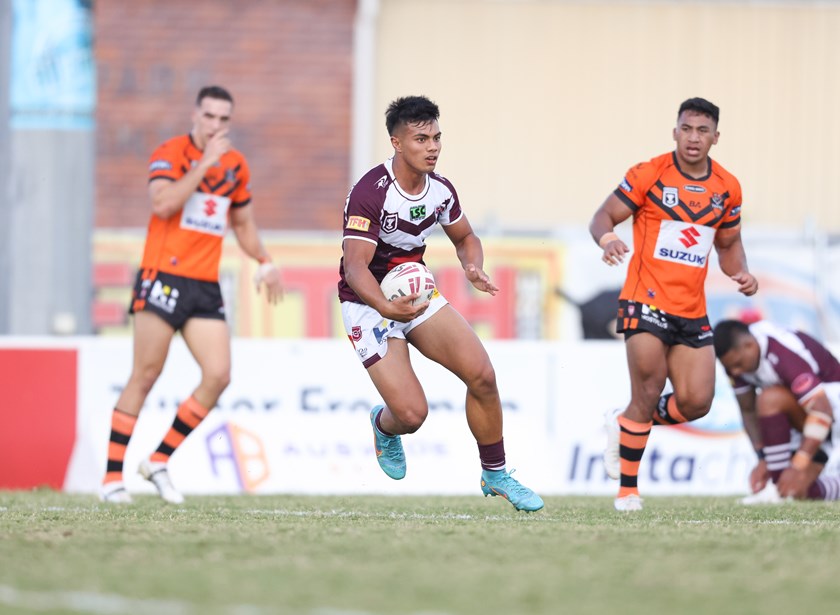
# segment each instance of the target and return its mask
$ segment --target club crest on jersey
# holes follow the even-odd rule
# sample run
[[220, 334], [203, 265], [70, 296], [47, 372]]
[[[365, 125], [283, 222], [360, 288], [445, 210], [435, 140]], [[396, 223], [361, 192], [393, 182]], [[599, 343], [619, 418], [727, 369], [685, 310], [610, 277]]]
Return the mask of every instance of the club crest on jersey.
[[713, 193], [710, 202], [711, 207], [715, 209], [723, 209], [723, 197], [717, 193]]
[[418, 205], [410, 208], [410, 220], [415, 221], [424, 219], [426, 216], [426, 205]]
[[663, 187], [662, 200], [663, 204], [668, 207], [674, 207], [679, 204], [679, 193], [678, 188], [674, 187]]
[[398, 220], [398, 213], [389, 213], [384, 216], [382, 222], [381, 227], [383, 232], [388, 233], [394, 232], [397, 228]]
[[225, 181], [228, 183], [234, 183], [236, 182], [236, 178], [235, 171], [232, 169], [227, 169], [225, 173]]

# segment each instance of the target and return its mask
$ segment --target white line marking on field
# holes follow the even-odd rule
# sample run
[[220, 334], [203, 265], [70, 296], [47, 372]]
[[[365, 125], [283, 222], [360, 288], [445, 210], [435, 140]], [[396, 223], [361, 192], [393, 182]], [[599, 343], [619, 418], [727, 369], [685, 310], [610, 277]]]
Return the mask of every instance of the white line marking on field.
[[[60, 609], [83, 613], [146, 615], [198, 615], [207, 611], [205, 606], [179, 600], [165, 600], [132, 598], [119, 595], [80, 591], [42, 591], [22, 590], [6, 585], [0, 585], [0, 604], [19, 610], [34, 611], [52, 611]], [[240, 604], [227, 606], [213, 612], [226, 613], [230, 615], [270, 615], [278, 612], [278, 606], [267, 608], [255, 605]], [[294, 610], [302, 615], [375, 615], [368, 611], [341, 609], [329, 607], [314, 607], [308, 610]], [[433, 611], [406, 613], [406, 615], [450, 615], [445, 612]]]
[[504, 521], [511, 520], [511, 517], [494, 516], [490, 515], [482, 516], [452, 513], [434, 514], [384, 512], [380, 513], [373, 513], [353, 511], [316, 511], [276, 509], [248, 509], [243, 512], [255, 515], [268, 515], [292, 517], [347, 518], [386, 519], [409, 520], [431, 520], [435, 521], [446, 520], [489, 521]]

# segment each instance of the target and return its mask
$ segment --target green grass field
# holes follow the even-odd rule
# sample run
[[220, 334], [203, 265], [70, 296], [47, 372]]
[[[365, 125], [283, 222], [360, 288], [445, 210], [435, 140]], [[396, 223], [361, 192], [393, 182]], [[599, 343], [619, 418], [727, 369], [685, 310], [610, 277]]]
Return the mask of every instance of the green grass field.
[[774, 507], [742, 507], [732, 498], [647, 498], [643, 513], [614, 513], [609, 498], [547, 497], [545, 510], [532, 514], [518, 513], [500, 498], [464, 497], [334, 497], [274, 496], [193, 497], [177, 508], [150, 496], [139, 496], [131, 507], [107, 506], [90, 497], [45, 491], [0, 493], [0, 613], [236, 614], [293, 613], [323, 615], [634, 613], [832, 613], [840, 602], [840, 520], [836, 504], [797, 503]]

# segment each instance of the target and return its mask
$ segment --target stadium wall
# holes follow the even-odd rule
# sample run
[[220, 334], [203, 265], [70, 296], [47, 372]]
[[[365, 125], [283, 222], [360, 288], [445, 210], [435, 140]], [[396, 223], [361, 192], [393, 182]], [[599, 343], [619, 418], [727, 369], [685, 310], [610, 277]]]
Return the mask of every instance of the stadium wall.
[[[390, 154], [382, 129], [382, 112], [389, 100], [408, 93], [426, 94], [441, 105], [444, 148], [437, 170], [454, 181], [469, 217], [482, 228], [547, 228], [586, 222], [630, 166], [673, 148], [672, 133], [679, 104], [690, 96], [704, 96], [721, 106], [720, 141], [711, 154], [740, 179], [744, 189], [744, 225], [791, 229], [810, 224], [836, 234], [840, 229], [840, 209], [836, 205], [836, 170], [840, 165], [840, 115], [840, 81], [836, 77], [840, 54], [835, 35], [840, 28], [840, 3], [808, 0], [797, 2], [751, 1], [696, 1], [428, 0], [421, 11], [412, 0], [381, 0], [377, 41], [376, 84], [371, 124], [377, 132], [373, 162]], [[419, 35], [406, 26], [419, 21], [427, 28]]]
[[[478, 494], [479, 455], [464, 418], [464, 388], [454, 376], [414, 352], [413, 361], [427, 391], [431, 415], [421, 431], [405, 439], [409, 468], [407, 479], [394, 483], [380, 472], [372, 448], [368, 412], [379, 398], [345, 340], [274, 341], [234, 339], [232, 382], [217, 407], [171, 459], [172, 481], [187, 494], [294, 493]], [[105, 466], [111, 410], [131, 366], [131, 340], [84, 337], [63, 339], [0, 338], [0, 388], [4, 393], [0, 416], [0, 452], [0, 489], [50, 486], [72, 492], [95, 493]], [[629, 388], [622, 342], [488, 342], [488, 349], [494, 360], [505, 414], [505, 439], [509, 468], [515, 468], [524, 482], [545, 494], [613, 494], [616, 485], [605, 477], [600, 459], [603, 446], [603, 410], [625, 403]], [[712, 413], [687, 428], [655, 428], [640, 474], [640, 485], [647, 494], [731, 494], [744, 492], [755, 455], [740, 428], [736, 403], [726, 380], [720, 373]], [[181, 338], [177, 338], [163, 374], [146, 402], [127, 454], [125, 479], [131, 492], [150, 493], [150, 487], [132, 471], [156, 446], [174, 417], [178, 405], [200, 376]]]
[[95, 8], [95, 53], [99, 75], [97, 117], [96, 228], [145, 228], [148, 221], [147, 162], [153, 150], [166, 139], [189, 131], [196, 93], [203, 85], [220, 84], [230, 90], [236, 102], [232, 134], [233, 145], [245, 153], [251, 165], [255, 212], [261, 228], [288, 229], [340, 229], [341, 209], [349, 184], [350, 120], [354, 0], [235, 0], [145, 0], [141, 2], [97, 2]]

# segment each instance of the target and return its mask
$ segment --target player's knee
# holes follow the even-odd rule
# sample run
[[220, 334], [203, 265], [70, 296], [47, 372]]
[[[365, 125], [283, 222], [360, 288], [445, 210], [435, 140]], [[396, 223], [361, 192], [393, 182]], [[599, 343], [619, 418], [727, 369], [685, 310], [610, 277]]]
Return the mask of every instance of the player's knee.
[[428, 406], [421, 407], [423, 408], [410, 409], [404, 412], [399, 416], [399, 420], [406, 434], [407, 433], [414, 433], [420, 428], [425, 421], [428, 415]]
[[787, 388], [779, 386], [771, 386], [763, 389], [756, 399], [756, 411], [759, 416], [771, 416], [783, 412], [785, 408], [794, 406], [798, 403]]
[[473, 375], [467, 384], [471, 394], [476, 397], [482, 398], [498, 394], [498, 390], [495, 371], [491, 363], [488, 361]]
[[689, 398], [683, 399], [675, 398], [676, 406], [678, 411], [687, 421], [691, 421], [699, 419], [707, 415], [711, 409], [712, 403], [712, 398], [705, 397], [699, 398]]
[[148, 395], [161, 373], [161, 368], [156, 366], [145, 366], [137, 369], [133, 372], [132, 377], [133, 384], [138, 388], [143, 395]]
[[215, 391], [220, 394], [227, 388], [231, 380], [230, 369], [214, 369], [205, 371], [203, 375], [204, 384]]

